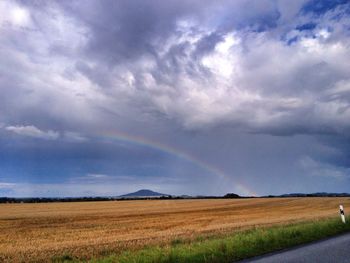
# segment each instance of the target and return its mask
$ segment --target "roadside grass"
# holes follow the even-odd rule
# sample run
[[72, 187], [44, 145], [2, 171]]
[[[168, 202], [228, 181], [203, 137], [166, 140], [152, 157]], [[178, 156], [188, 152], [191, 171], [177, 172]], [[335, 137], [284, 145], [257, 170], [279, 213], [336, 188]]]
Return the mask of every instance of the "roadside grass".
[[[166, 246], [152, 246], [146, 247], [140, 250], [132, 250], [106, 256], [87, 261], [91, 263], [190, 263], [200, 263], [204, 262], [208, 263], [231, 262], [240, 260], [287, 248], [343, 233], [350, 231], [350, 223], [344, 224], [340, 221], [340, 217], [328, 219], [290, 224], [289, 225], [266, 227], [259, 227], [223, 236], [205, 237], [199, 237], [192, 241], [180, 239], [176, 239]], [[69, 257], [69, 255], [65, 255], [60, 258], [53, 259], [54, 262], [80, 262]], [[346, 219], [349, 221], [350, 217]]]

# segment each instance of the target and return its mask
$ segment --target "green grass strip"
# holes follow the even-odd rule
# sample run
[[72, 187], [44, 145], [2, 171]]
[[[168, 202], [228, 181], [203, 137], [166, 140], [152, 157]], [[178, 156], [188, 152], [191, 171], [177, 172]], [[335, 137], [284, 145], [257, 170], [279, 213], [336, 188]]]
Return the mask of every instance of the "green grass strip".
[[[220, 237], [212, 237], [195, 241], [185, 241], [177, 240], [169, 245], [161, 247], [159, 246], [150, 247], [135, 251], [127, 251], [99, 259], [88, 261], [95, 263], [196, 263], [200, 263], [204, 262], [211, 263], [231, 262], [287, 248], [350, 231], [350, 223], [345, 224], [341, 223], [340, 218], [336, 218], [310, 222], [298, 223], [283, 226], [267, 227], [262, 227], [234, 233], [228, 236]], [[348, 222], [350, 218], [347, 218]]]

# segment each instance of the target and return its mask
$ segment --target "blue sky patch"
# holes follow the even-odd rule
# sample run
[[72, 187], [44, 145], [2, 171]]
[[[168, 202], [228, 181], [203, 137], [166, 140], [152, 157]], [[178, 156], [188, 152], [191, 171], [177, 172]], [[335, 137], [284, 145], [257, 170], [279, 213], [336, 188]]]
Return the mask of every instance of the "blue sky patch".
[[302, 9], [302, 12], [307, 13], [313, 13], [317, 15], [321, 15], [327, 12], [328, 11], [333, 9], [340, 5], [349, 3], [348, 2], [348, 0], [313, 0], [307, 3], [306, 3]]

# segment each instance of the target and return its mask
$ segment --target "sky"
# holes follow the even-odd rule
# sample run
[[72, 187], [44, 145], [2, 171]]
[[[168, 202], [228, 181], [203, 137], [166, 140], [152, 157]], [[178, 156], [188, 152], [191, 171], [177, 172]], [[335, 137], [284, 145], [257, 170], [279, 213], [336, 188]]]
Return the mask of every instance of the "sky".
[[321, 192], [350, 192], [350, 2], [345, 0], [237, 0], [233, 1], [181, 0], [149, 0], [13, 1], [1, 0], [0, 8], [0, 196], [18, 197], [115, 196], [145, 188], [168, 194], [217, 195], [232, 193], [243, 195], [258, 195]]

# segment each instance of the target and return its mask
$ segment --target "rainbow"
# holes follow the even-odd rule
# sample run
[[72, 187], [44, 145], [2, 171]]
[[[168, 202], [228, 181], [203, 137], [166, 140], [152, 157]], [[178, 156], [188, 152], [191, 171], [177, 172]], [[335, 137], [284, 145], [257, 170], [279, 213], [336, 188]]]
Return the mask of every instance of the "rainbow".
[[[171, 155], [179, 159], [185, 160], [187, 162], [191, 163], [199, 168], [204, 170], [211, 174], [218, 176], [222, 179], [231, 180], [229, 176], [225, 173], [219, 169], [211, 165], [206, 163], [199, 159], [185, 152], [179, 150], [173, 147], [160, 143], [149, 140], [142, 137], [133, 136], [119, 132], [105, 132], [95, 137], [100, 140], [102, 139], [109, 142], [123, 142], [140, 146], [145, 147]], [[257, 196], [257, 194], [242, 183], [234, 182], [234, 190], [239, 192], [241, 194], [252, 196]]]

